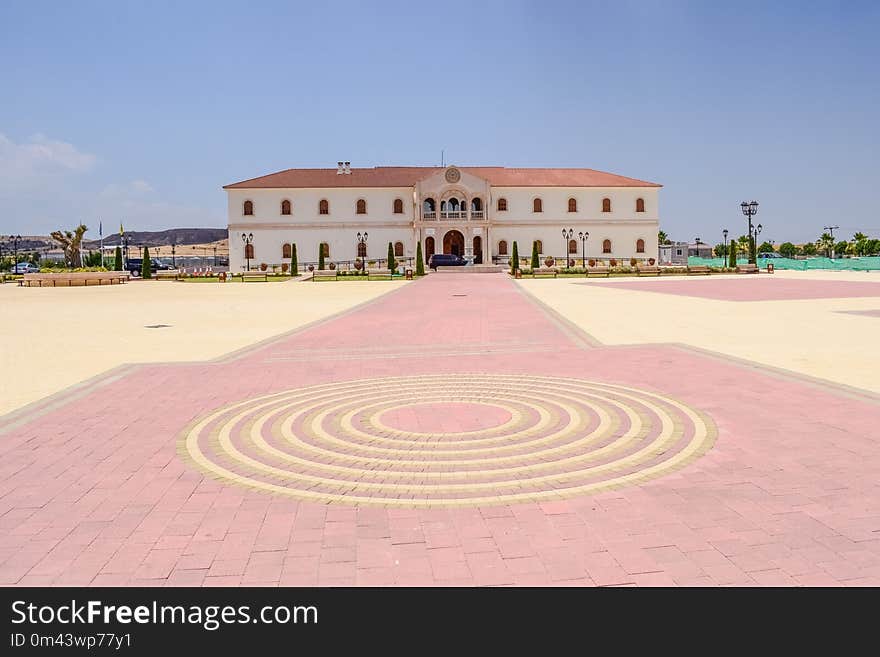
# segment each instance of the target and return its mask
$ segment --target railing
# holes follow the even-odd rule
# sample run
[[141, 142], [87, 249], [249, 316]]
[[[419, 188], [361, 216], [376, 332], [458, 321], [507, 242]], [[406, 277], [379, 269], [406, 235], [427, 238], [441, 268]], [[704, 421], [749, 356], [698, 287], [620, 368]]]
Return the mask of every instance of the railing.
[[437, 215], [436, 211], [427, 211], [423, 212], [423, 219], [426, 220], [436, 220], [437, 216]]
[[482, 220], [484, 217], [484, 212], [481, 210], [472, 210], [470, 214], [471, 219], [474, 220]]
[[440, 214], [442, 219], [456, 219], [467, 218], [463, 217], [461, 216], [466, 214], [459, 211], [442, 211]]

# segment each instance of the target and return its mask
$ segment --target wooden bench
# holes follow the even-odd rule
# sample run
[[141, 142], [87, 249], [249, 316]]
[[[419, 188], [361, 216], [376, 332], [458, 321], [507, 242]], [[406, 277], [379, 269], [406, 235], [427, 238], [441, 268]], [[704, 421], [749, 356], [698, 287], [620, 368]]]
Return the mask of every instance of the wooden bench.
[[737, 265], [736, 269], [736, 273], [741, 274], [759, 274], [759, 267], [755, 264], [749, 263], [745, 264]]
[[324, 269], [326, 270], [314, 270], [312, 278], [313, 281], [324, 280], [337, 280], [337, 270]]
[[655, 265], [645, 265], [636, 267], [637, 276], [640, 276], [644, 274], [649, 275], [660, 275], [660, 268]]
[[592, 274], [598, 275], [603, 274], [607, 277], [611, 276], [610, 275], [610, 267], [604, 266], [595, 266], [587, 268], [585, 275], [587, 278]]
[[541, 276], [551, 276], [555, 278], [557, 277], [558, 272], [556, 268], [548, 267], [540, 267], [533, 270], [532, 273], [534, 278]]
[[179, 270], [159, 270], [154, 273], [153, 276], [156, 280], [180, 280], [181, 275]]
[[268, 274], [261, 272], [257, 273], [251, 272], [245, 272], [239, 275], [242, 277], [242, 282], [255, 281], [259, 281], [268, 282]]
[[69, 286], [79, 283], [86, 286], [93, 282], [98, 285], [125, 283], [130, 279], [129, 272], [109, 271], [107, 272], [77, 272], [55, 273], [41, 273], [25, 274], [18, 282], [19, 286], [49, 286], [56, 287], [60, 282]]
[[367, 278], [369, 280], [375, 277], [378, 278], [383, 278], [392, 279], [392, 270], [385, 268], [387, 269], [368, 269], [368, 274]]
[[709, 267], [705, 265], [696, 265], [692, 266], [687, 266], [687, 275], [708, 275], [711, 273]]

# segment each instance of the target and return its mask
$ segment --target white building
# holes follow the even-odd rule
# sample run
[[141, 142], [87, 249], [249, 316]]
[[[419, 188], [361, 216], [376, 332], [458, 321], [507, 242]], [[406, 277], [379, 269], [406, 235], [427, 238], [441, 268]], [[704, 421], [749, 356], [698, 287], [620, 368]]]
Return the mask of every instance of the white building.
[[[354, 169], [341, 161], [335, 169], [291, 169], [227, 185], [230, 271], [289, 262], [291, 242], [296, 244], [299, 263], [315, 263], [322, 243], [327, 262], [351, 262], [361, 255], [375, 261], [386, 258], [389, 241], [398, 257], [415, 258], [417, 242], [421, 240], [425, 263], [433, 252], [473, 256], [476, 263], [507, 262], [515, 240], [521, 257], [530, 257], [534, 240], [543, 256], [580, 258], [585, 246], [587, 260], [658, 259], [658, 192], [662, 185], [589, 169], [477, 167], [382, 167]], [[563, 238], [563, 229], [573, 229], [573, 239]], [[365, 244], [358, 241], [358, 233], [369, 235]], [[590, 233], [585, 242], [578, 238], [579, 233]]]

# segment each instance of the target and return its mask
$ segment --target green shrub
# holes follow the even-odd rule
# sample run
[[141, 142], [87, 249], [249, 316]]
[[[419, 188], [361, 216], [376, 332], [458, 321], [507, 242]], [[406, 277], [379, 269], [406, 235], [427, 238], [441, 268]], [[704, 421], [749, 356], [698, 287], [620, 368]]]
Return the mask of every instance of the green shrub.
[[519, 267], [518, 245], [515, 240], [512, 247], [511, 266], [511, 274], [515, 276], [516, 272]]
[[141, 274], [144, 279], [150, 279], [152, 275], [151, 266], [151, 262], [148, 247], [144, 247], [143, 257], [142, 264], [142, 269]]
[[396, 263], [394, 253], [393, 245], [391, 242], [388, 243], [387, 268], [393, 272], [395, 271], [396, 267]]
[[292, 276], [296, 276], [299, 274], [298, 269], [298, 265], [297, 248], [295, 243], [292, 243], [291, 248], [291, 261], [290, 270]]
[[323, 243], [320, 243], [319, 246], [318, 269], [323, 270], [325, 269], [325, 265], [324, 252]]
[[538, 249], [537, 241], [533, 241], [533, 244], [531, 260], [531, 266], [532, 270], [540, 268], [539, 254]]
[[123, 264], [122, 251], [120, 246], [117, 246], [115, 252], [114, 271], [123, 271]]
[[425, 276], [424, 262], [422, 252], [421, 241], [417, 244], [416, 263], [416, 272], [415, 272], [417, 276]]
[[737, 249], [736, 242], [732, 239], [730, 243], [729, 254], [729, 268], [736, 268], [736, 257]]

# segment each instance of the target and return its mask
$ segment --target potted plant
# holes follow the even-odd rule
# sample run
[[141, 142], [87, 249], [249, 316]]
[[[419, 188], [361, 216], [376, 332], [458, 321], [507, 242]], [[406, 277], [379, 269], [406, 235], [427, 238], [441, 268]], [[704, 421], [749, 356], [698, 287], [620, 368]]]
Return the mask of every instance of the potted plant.
[[544, 262], [546, 266], [548, 268], [553, 266], [555, 261], [553, 257], [548, 256], [545, 260]]
[[308, 266], [308, 271], [313, 272], [314, 270], [314, 266], [315, 265], [311, 264], [309, 265]]
[[594, 259], [590, 259], [588, 262], [589, 266], [591, 267], [595, 267], [596, 265], [596, 260]]
[[613, 267], [617, 266], [617, 264], [618, 264], [616, 259], [612, 258], [611, 260], [610, 258], [610, 266]]
[[264, 262], [260, 264], [260, 270], [264, 272], [267, 271], [268, 267], [267, 263], [264, 263]]
[[336, 268], [336, 264], [331, 262], [329, 265], [328, 264], [330, 270], [335, 270]]
[[363, 267], [364, 265], [363, 260], [359, 259], [357, 260], [356, 260], [354, 265], [356, 270], [360, 271]]
[[635, 267], [637, 265], [638, 261], [635, 257], [632, 257], [630, 260], [630, 265], [631, 267]]
[[648, 260], [648, 264], [651, 266], [653, 266], [655, 263], [655, 259], [653, 258], [649, 258]]
[[286, 263], [284, 263], [281, 265], [282, 273], [286, 274], [287, 273], [289, 269], [289, 265]]

